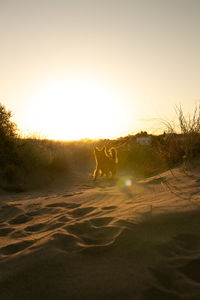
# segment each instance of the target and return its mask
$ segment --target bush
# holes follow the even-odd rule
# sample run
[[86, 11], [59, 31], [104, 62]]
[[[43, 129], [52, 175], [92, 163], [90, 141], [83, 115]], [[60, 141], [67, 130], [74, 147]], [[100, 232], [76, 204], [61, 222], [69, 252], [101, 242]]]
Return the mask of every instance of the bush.
[[164, 169], [164, 167], [163, 160], [158, 156], [155, 148], [151, 145], [147, 146], [143, 146], [139, 144], [136, 143], [127, 149], [123, 147], [123, 150], [119, 149], [118, 153], [119, 159], [119, 167], [121, 170], [126, 169], [132, 169], [132, 171], [135, 175], [140, 177], [153, 175], [158, 172]]
[[62, 146], [58, 143], [45, 140], [33, 139], [21, 139], [18, 135], [17, 125], [11, 121], [12, 113], [5, 108], [1, 103], [0, 105], [0, 187], [11, 190], [22, 190], [28, 187], [32, 187], [40, 185], [40, 183], [47, 183], [55, 177], [58, 173], [67, 171], [69, 166], [66, 155]]
[[15, 140], [17, 136], [17, 127], [15, 123], [11, 121], [11, 119], [12, 115], [10, 111], [7, 111], [5, 107], [1, 104], [0, 105], [0, 164], [2, 169], [9, 162], [11, 163], [14, 156], [15, 148]]
[[10, 139], [15, 138], [17, 134], [17, 127], [15, 123], [11, 121], [12, 114], [11, 111], [6, 110], [5, 106], [3, 106], [0, 102], [0, 137], [1, 141], [9, 140]]
[[171, 167], [177, 164], [183, 162], [186, 166], [190, 164], [195, 156], [199, 155], [200, 151], [200, 106], [196, 106], [192, 114], [185, 115], [183, 111], [181, 106], [177, 107], [176, 106], [177, 122], [163, 122], [169, 135], [162, 138], [159, 142], [157, 146], [159, 153], [167, 163], [169, 167]]

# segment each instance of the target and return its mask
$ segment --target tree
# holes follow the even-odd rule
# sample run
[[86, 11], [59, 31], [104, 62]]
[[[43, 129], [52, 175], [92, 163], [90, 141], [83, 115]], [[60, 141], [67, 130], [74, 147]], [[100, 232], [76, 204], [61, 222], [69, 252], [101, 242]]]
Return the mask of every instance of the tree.
[[12, 138], [16, 137], [17, 133], [17, 127], [15, 123], [10, 120], [12, 116], [12, 115], [11, 111], [6, 110], [5, 106], [0, 103], [0, 140], [12, 139]]
[[15, 123], [11, 121], [12, 114], [10, 110], [6, 110], [5, 106], [0, 103], [0, 161], [1, 167], [6, 165], [10, 159], [12, 156], [13, 158], [13, 153], [15, 146], [15, 142], [17, 135], [17, 127]]

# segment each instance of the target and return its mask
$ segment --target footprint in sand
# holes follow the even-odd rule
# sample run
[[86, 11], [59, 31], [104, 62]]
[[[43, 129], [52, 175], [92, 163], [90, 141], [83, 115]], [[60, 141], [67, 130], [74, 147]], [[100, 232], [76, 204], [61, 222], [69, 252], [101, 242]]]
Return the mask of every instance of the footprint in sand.
[[21, 212], [23, 211], [16, 206], [12, 205], [5, 205], [0, 208], [0, 218], [1, 222], [5, 221], [9, 218], [13, 217], [20, 213], [23, 213]]
[[28, 233], [24, 232], [24, 230], [17, 230], [13, 232], [13, 234], [12, 232], [10, 236], [13, 238], [23, 238], [28, 236]]
[[66, 223], [61, 222], [58, 222], [54, 223], [48, 226], [47, 229], [47, 230], [51, 230], [56, 229], [61, 227]]
[[112, 217], [99, 217], [101, 218], [96, 218], [90, 219], [91, 223], [95, 226], [97, 227], [102, 226], [108, 225], [113, 219]]
[[68, 225], [64, 227], [65, 230], [71, 233], [79, 236], [82, 235], [95, 232], [96, 229], [93, 227], [91, 225], [90, 221], [83, 221], [85, 222], [81, 222], [73, 224]]
[[70, 197], [74, 195], [74, 193], [65, 193], [67, 194], [63, 194], [62, 197]]
[[55, 209], [50, 207], [43, 207], [45, 208], [37, 209], [36, 209], [27, 213], [28, 216], [39, 216], [51, 213], [56, 213], [60, 211], [59, 209]]
[[69, 212], [70, 215], [74, 217], [79, 217], [87, 215], [89, 213], [95, 209], [97, 208], [93, 207], [84, 207], [86, 208], [80, 208], [74, 209], [74, 210]]
[[65, 222], [63, 223], [73, 220], [71, 218], [64, 216], [61, 217], [57, 220], [60, 222]]
[[98, 227], [93, 227], [90, 221], [85, 221], [83, 222], [77, 223], [69, 225], [63, 228], [68, 232], [78, 237], [82, 240], [82, 246], [100, 245], [104, 245], [111, 242], [119, 232], [119, 228], [110, 226]]
[[10, 221], [9, 220], [9, 224], [17, 225], [18, 224], [23, 224], [31, 220], [32, 218], [31, 216], [24, 214], [22, 214], [14, 218]]
[[54, 207], [58, 208], [56, 207], [60, 208], [58, 207], [73, 209], [73, 208], [77, 208], [81, 206], [81, 204], [75, 203], [68, 203], [63, 202], [59, 203], [55, 203], [47, 205], [47, 207]]
[[121, 227], [122, 227], [130, 229], [134, 229], [134, 228], [137, 223], [132, 222], [127, 220], [120, 219], [116, 221], [115, 220], [114, 225]]
[[75, 250], [79, 250], [80, 246], [77, 244], [80, 242], [79, 238], [73, 235], [66, 233], [67, 234], [61, 233], [56, 233], [51, 236], [51, 240], [48, 241], [48, 245], [50, 245], [62, 250], [69, 251]]
[[25, 229], [25, 231], [33, 232], [37, 232], [40, 231], [46, 227], [46, 224], [42, 223], [37, 223], [39, 224], [35, 224], [31, 226], [27, 226]]
[[8, 245], [0, 249], [0, 254], [7, 255], [15, 254], [16, 253], [21, 251], [25, 249], [34, 243], [30, 241], [24, 241], [22, 242], [16, 243]]
[[70, 197], [76, 195], [82, 194], [84, 192], [74, 192], [70, 193], [67, 193], [62, 195], [62, 197]]
[[106, 206], [101, 208], [103, 209], [101, 210], [112, 210], [118, 207], [116, 206]]
[[0, 236], [6, 236], [15, 229], [11, 228], [1, 228], [0, 231]]

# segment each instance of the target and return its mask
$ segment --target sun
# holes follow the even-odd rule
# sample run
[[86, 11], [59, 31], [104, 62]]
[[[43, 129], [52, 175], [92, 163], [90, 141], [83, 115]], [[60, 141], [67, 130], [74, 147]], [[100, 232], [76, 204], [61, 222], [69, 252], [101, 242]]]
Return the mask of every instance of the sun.
[[119, 136], [124, 124], [128, 123], [130, 113], [130, 109], [125, 105], [120, 92], [115, 88], [92, 78], [69, 78], [67, 79], [52, 80], [42, 85], [32, 97], [28, 107], [29, 111], [28, 121], [32, 131], [39, 132], [51, 139], [62, 140], [76, 140], [86, 138], [96, 139], [103, 138], [111, 138]]

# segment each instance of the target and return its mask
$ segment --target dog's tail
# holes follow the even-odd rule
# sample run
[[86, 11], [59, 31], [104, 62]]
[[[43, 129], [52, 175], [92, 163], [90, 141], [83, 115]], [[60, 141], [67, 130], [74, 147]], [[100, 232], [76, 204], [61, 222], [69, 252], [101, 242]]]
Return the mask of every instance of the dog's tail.
[[115, 148], [111, 148], [110, 151], [110, 152], [112, 156], [113, 161], [116, 163], [118, 163], [117, 150]]

